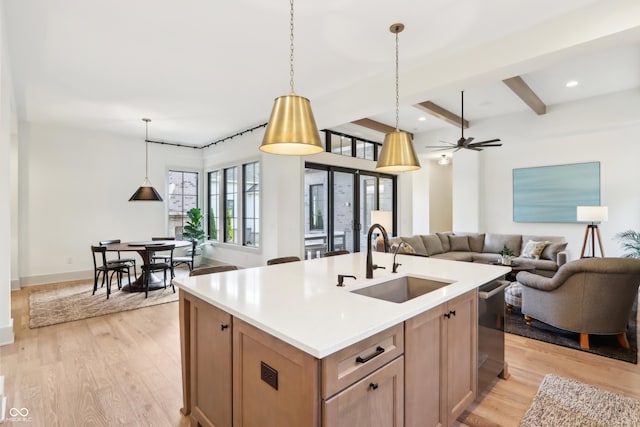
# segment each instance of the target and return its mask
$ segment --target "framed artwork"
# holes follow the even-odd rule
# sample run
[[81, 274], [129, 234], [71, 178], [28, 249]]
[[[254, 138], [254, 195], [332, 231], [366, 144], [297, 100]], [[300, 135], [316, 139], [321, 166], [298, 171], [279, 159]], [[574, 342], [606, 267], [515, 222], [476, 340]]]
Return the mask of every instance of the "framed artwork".
[[600, 206], [600, 162], [571, 164], [513, 169], [513, 222], [576, 222], [576, 206]]

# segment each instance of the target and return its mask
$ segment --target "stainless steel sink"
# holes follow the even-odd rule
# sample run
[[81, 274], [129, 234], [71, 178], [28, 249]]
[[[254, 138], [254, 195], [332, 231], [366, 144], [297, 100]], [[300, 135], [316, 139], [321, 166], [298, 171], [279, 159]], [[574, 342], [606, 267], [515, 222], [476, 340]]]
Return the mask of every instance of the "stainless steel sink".
[[353, 293], [397, 303], [402, 303], [417, 297], [436, 290], [453, 283], [444, 281], [407, 276], [403, 276], [382, 283], [351, 291]]

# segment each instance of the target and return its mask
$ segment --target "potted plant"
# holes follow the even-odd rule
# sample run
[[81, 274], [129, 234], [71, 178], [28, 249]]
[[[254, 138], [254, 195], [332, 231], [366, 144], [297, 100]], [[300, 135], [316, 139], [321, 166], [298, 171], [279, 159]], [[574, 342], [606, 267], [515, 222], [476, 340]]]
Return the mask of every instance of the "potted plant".
[[616, 234], [615, 238], [620, 241], [622, 246], [627, 252], [623, 256], [627, 258], [633, 258], [640, 259], [640, 232], [632, 230], [628, 230]]
[[[200, 208], [192, 208], [187, 212], [188, 220], [183, 229], [183, 236], [186, 240], [198, 242], [196, 246], [196, 252], [194, 255], [194, 267], [200, 264], [201, 258], [201, 251], [199, 250], [204, 244], [206, 237], [206, 235], [203, 229], [203, 216]], [[191, 249], [189, 249], [187, 253], [191, 256]]]
[[514, 252], [505, 244], [499, 253], [500, 253], [501, 257], [500, 262], [504, 265], [511, 265], [511, 257], [515, 256], [514, 255]]

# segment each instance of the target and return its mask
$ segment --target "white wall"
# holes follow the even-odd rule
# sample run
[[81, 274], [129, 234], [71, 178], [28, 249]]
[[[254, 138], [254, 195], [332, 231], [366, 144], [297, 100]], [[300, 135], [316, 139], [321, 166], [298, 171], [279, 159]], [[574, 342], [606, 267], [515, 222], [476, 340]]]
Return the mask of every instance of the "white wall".
[[[19, 236], [19, 261], [21, 284], [25, 285], [89, 277], [93, 268], [90, 245], [106, 239], [145, 240], [153, 236], [166, 234], [167, 213], [165, 203], [151, 202], [128, 202], [129, 198], [143, 181], [145, 169], [145, 138], [132, 138], [78, 129], [20, 123], [20, 136], [19, 207], [20, 213]], [[200, 151], [149, 143], [149, 179], [162, 196], [166, 195], [167, 168], [177, 166], [202, 171], [202, 155]]]
[[0, 6], [0, 255], [0, 345], [8, 344], [14, 342], [13, 321], [11, 314], [11, 264], [12, 232], [11, 228], [12, 220], [12, 214], [15, 210], [12, 206], [14, 192], [12, 186], [12, 172], [16, 165], [12, 162], [16, 159], [12, 154], [12, 136], [15, 132], [15, 127], [12, 119], [15, 115], [15, 109], [13, 101], [13, 91], [9, 69], [7, 51], [5, 42], [3, 10]]
[[[601, 162], [601, 203], [609, 207], [609, 221], [600, 226], [606, 256], [620, 256], [623, 252], [614, 238], [615, 233], [629, 229], [640, 230], [640, 193], [638, 189], [640, 149], [638, 137], [640, 130], [640, 90], [632, 90], [558, 106], [550, 106], [546, 115], [538, 116], [531, 111], [489, 120], [473, 122], [466, 135], [479, 138], [500, 137], [503, 143], [503, 147], [487, 149], [479, 154], [462, 150], [454, 154], [454, 230], [566, 236], [571, 259], [579, 257], [586, 225], [575, 223], [513, 223], [512, 170], [516, 168], [597, 161]], [[423, 134], [423, 143], [444, 138], [441, 133]]]

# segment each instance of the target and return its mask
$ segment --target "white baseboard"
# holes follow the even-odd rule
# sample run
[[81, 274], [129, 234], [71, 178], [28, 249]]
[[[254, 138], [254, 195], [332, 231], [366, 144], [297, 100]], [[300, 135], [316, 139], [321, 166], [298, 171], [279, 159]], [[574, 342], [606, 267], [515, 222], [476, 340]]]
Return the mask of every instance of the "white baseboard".
[[20, 290], [20, 280], [18, 279], [14, 279], [16, 280], [11, 280], [11, 290]]
[[13, 320], [11, 317], [9, 324], [4, 326], [0, 326], [0, 346], [14, 343], [15, 337], [13, 327]]
[[[21, 287], [63, 282], [79, 280], [92, 280], [93, 274], [93, 270], [88, 270], [86, 271], [79, 271], [63, 273], [59, 273], [37, 276], [21, 277], [19, 285]], [[13, 282], [12, 284], [12, 290], [13, 288]]]

